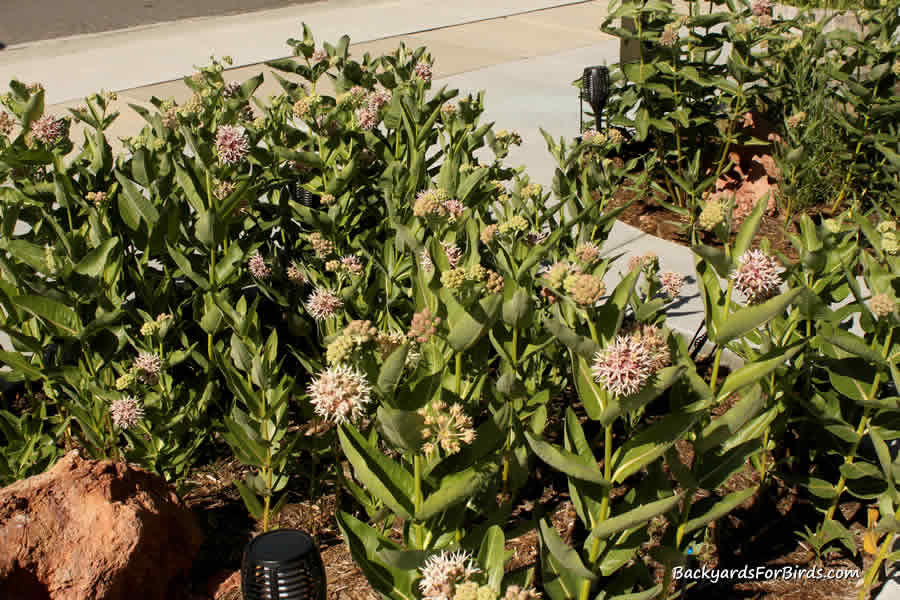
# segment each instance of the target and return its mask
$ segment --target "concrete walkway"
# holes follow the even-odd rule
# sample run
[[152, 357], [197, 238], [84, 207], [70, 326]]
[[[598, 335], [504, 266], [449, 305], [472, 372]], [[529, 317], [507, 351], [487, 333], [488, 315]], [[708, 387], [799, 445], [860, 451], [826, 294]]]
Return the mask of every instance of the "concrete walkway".
[[[191, 94], [180, 78], [195, 72], [195, 65], [207, 64], [210, 56], [232, 55], [237, 66], [226, 74], [226, 80], [244, 80], [268, 69], [262, 62], [290, 54], [284, 40], [301, 35], [300, 23], [306, 21], [318, 41], [334, 42], [345, 33], [351, 36], [351, 52], [356, 56], [393, 50], [402, 41], [411, 47], [426, 46], [434, 58], [434, 85], [458, 88], [461, 94], [487, 89], [485, 119], [496, 122], [496, 128], [519, 131], [524, 144], [511, 150], [508, 165], [525, 165], [532, 180], [549, 188], [555, 168], [539, 129], [543, 128], [555, 138], [578, 136], [578, 95], [572, 84], [584, 66], [617, 62], [620, 42], [598, 30], [607, 12], [608, 1], [500, 0], [415, 1], [411, 0], [333, 0], [245, 15], [196, 19], [10, 48], [0, 53], [0, 83], [17, 76], [27, 82], [38, 81], [46, 86], [50, 113], [61, 115], [87, 95], [102, 89], [119, 91], [116, 108], [122, 112], [108, 136], [117, 147], [117, 138], [136, 134], [145, 123], [127, 104], [147, 105], [152, 96], [185, 101]], [[654, 251], [660, 258], [661, 268], [687, 274], [682, 299], [669, 314], [670, 327], [692, 337], [703, 317], [703, 307], [696, 285], [692, 252], [688, 248], [657, 238], [618, 222], [604, 248], [610, 256], [619, 256], [606, 281], [608, 287], [614, 285], [629, 256]], [[262, 98], [282, 92], [274, 78], [268, 75], [257, 94]], [[878, 600], [900, 600], [900, 584], [885, 587]], [[72, 139], [82, 138], [76, 129]]]

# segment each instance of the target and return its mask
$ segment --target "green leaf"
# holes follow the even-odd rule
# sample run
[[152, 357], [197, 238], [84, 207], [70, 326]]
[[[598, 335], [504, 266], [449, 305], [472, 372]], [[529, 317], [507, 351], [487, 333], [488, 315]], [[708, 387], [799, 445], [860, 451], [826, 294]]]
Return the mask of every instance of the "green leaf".
[[472, 312], [468, 311], [453, 298], [449, 290], [442, 288], [440, 294], [447, 306], [450, 331], [447, 337], [447, 341], [456, 352], [463, 352], [473, 346], [484, 333], [493, 323], [502, 305], [502, 295], [494, 294], [481, 299], [479, 303], [472, 307]]
[[495, 592], [499, 594], [501, 590], [501, 584], [504, 576], [505, 554], [505, 537], [501, 528], [497, 525], [492, 525], [487, 531], [482, 541], [478, 556], [478, 563], [483, 566], [488, 577], [488, 584]]
[[55, 327], [58, 335], [77, 338], [84, 327], [81, 320], [75, 310], [57, 301], [45, 296], [28, 295], [14, 297], [15, 304], [21, 309], [47, 322]]
[[525, 326], [526, 322], [532, 315], [534, 309], [530, 295], [522, 288], [518, 288], [513, 294], [511, 298], [502, 304], [502, 316], [505, 323], [511, 327], [516, 328]]
[[825, 499], [834, 499], [837, 495], [837, 491], [834, 485], [827, 481], [817, 478], [810, 477], [805, 485], [814, 496]]
[[742, 256], [749, 248], [758, 230], [765, 210], [768, 204], [768, 200], [770, 192], [767, 191], [758, 201], [752, 212], [746, 217], [735, 239], [732, 255], [736, 257]]
[[848, 352], [865, 360], [880, 366], [885, 367], [889, 366], [886, 359], [878, 352], [865, 343], [862, 339], [840, 328], [834, 328], [829, 334], [821, 336], [831, 343]]
[[407, 344], [403, 344], [394, 350], [387, 358], [384, 362], [379, 373], [377, 384], [378, 390], [387, 398], [392, 398], [396, 391], [397, 386], [402, 376], [409, 348]]
[[539, 458], [555, 469], [571, 477], [606, 487], [610, 487], [610, 482], [604, 479], [602, 471], [595, 460], [591, 460], [550, 444], [535, 437], [530, 433], [526, 431], [524, 435], [531, 448]]
[[12, 368], [13, 372], [18, 372], [23, 374], [28, 381], [33, 381], [43, 379], [44, 375], [38, 367], [28, 362], [26, 358], [19, 353], [0, 350], [0, 362], [7, 365]]
[[440, 485], [436, 491], [430, 494], [423, 504], [420, 511], [414, 516], [419, 520], [425, 520], [435, 516], [448, 509], [475, 496], [478, 491], [495, 475], [498, 469], [497, 465], [490, 463], [468, 467], [463, 471], [446, 476], [441, 480]]
[[601, 387], [593, 381], [591, 369], [584, 357], [571, 351], [576, 390], [583, 404], [588, 417], [594, 420], [600, 419], [604, 413], [604, 409], [609, 401], [603, 397], [608, 396]]
[[647, 590], [640, 592], [636, 592], [618, 595], [610, 597], [608, 600], [651, 600], [660, 596], [663, 587], [661, 583]]
[[242, 264], [245, 256], [244, 250], [236, 243], [232, 243], [229, 247], [224, 256], [217, 256], [215, 264], [215, 274], [217, 285], [223, 285], [227, 284], [229, 279], [239, 265]]
[[168, 252], [183, 274], [204, 290], [208, 290], [210, 287], [209, 281], [194, 271], [188, 259], [179, 251], [171, 246], [167, 243]]
[[175, 163], [176, 175], [176, 180], [185, 193], [188, 201], [195, 213], [199, 214], [205, 212], [207, 202], [205, 196], [199, 193], [195, 182], [188, 171], [176, 161]]
[[354, 468], [355, 475], [368, 491], [377, 497], [394, 512], [403, 518], [412, 519], [414, 512], [412, 500], [415, 488], [412, 475], [398, 463], [390, 459], [379, 450], [371, 445], [352, 425], [342, 425], [338, 431], [340, 442], [346, 456]]
[[541, 539], [553, 557], [570, 573], [578, 577], [592, 581], [596, 579], [596, 575], [587, 569], [575, 549], [565, 544], [554, 527], [548, 523], [546, 519], [542, 519], [540, 522]]
[[886, 443], [878, 431], [878, 427], [870, 427], [869, 434], [876, 452], [884, 477], [887, 482], [892, 501], [897, 504], [897, 492], [896, 490], [890, 451]]
[[424, 550], [398, 550], [390, 548], [382, 548], [377, 551], [377, 556], [387, 565], [394, 568], [409, 571], [418, 571], [426, 562], [430, 553]]
[[724, 517], [752, 496], [756, 491], [756, 487], [751, 487], [746, 489], [732, 493], [714, 504], [710, 510], [701, 516], [689, 520], [684, 526], [684, 532], [689, 533], [707, 525], [712, 522]]
[[800, 294], [804, 292], [804, 288], [793, 288], [787, 292], [779, 295], [761, 304], [742, 308], [727, 316], [717, 329], [714, 339], [715, 343], [723, 346], [731, 341], [756, 329], [783, 312]]
[[595, 353], [599, 351], [600, 347], [589, 338], [580, 335], [568, 327], [557, 314], [550, 316], [544, 320], [544, 325], [550, 333], [567, 347], [578, 355], [587, 359], [591, 359]]
[[744, 387], [758, 382], [772, 371], [796, 355], [805, 345], [805, 340], [787, 348], [772, 358], [765, 360], [760, 360], [747, 364], [729, 375], [723, 383], [718, 393], [718, 398], [720, 402], [727, 398], [730, 394]]
[[415, 600], [411, 590], [416, 572], [407, 570], [391, 568], [377, 560], [379, 551], [385, 549], [399, 551], [400, 547], [391, 540], [378, 534], [377, 530], [349, 514], [342, 511], [336, 511], [336, 520], [353, 558], [355, 563], [359, 566], [368, 581], [376, 591], [388, 598], [396, 600]]
[[45, 260], [45, 248], [24, 240], [13, 239], [6, 242], [6, 248], [15, 259], [20, 262], [26, 264], [36, 271], [42, 273], [46, 272], [49, 268]]
[[90, 277], [99, 277], [103, 272], [109, 261], [109, 254], [115, 250], [119, 244], [119, 238], [114, 237], [106, 240], [99, 246], [87, 254], [75, 267], [74, 272], [83, 275]]
[[749, 421], [758, 415], [765, 405], [765, 401], [762, 395], [762, 387], [758, 383], [746, 391], [741, 392], [741, 399], [726, 412], [713, 420], [704, 429], [694, 445], [696, 452], [702, 454], [725, 442], [730, 436], [735, 434]]
[[217, 218], [215, 210], [207, 210], [200, 213], [195, 225], [195, 237], [207, 248], [215, 248], [218, 244], [217, 240], [219, 236], [217, 234]]
[[625, 309], [634, 290], [635, 285], [641, 272], [639, 269], [635, 269], [623, 278], [616, 287], [610, 297], [597, 311], [595, 323], [601, 344], [605, 344], [614, 338], [620, 327], [625, 314]]
[[223, 436], [232, 448], [240, 461], [245, 464], [260, 467], [266, 465], [265, 444], [257, 431], [250, 425], [248, 414], [235, 406], [232, 410], [232, 414], [222, 418], [227, 430]]
[[395, 446], [408, 452], [418, 452], [422, 444], [422, 432], [424, 425], [424, 418], [415, 412], [394, 409], [384, 405], [380, 405], [377, 410], [377, 418], [382, 434]]
[[598, 539], [605, 539], [617, 533], [639, 525], [648, 523], [652, 518], [665, 513], [677, 507], [684, 493], [682, 493], [642, 505], [614, 517], [606, 519], [594, 527], [591, 532], [589, 538]]
[[255, 493], [246, 485], [242, 481], [235, 480], [234, 482], [246, 507], [251, 516], [257, 520], [263, 520], [265, 511], [263, 506], [260, 502]]
[[618, 458], [614, 460], [613, 483], [620, 483], [628, 477], [664, 454], [669, 447], [673, 445], [689, 431], [700, 417], [699, 413], [674, 413], [665, 417], [657, 423], [646, 428], [623, 445], [616, 454]]
[[141, 221], [147, 224], [149, 229], [153, 229], [159, 219], [159, 213], [150, 201], [139, 190], [136, 183], [131, 180], [120, 171], [116, 170], [115, 175], [122, 187], [122, 193], [117, 194], [120, 214], [130, 229], [137, 230]]

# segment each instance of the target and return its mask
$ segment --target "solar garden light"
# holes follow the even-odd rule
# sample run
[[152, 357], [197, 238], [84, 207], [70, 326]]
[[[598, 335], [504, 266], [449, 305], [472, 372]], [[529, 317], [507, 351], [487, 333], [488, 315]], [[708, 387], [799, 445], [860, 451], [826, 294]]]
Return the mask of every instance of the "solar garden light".
[[290, 529], [278, 529], [261, 534], [249, 542], [244, 553], [241, 571], [241, 589], [244, 600], [326, 600], [326, 579], [322, 559], [312, 537], [303, 531]]
[[302, 187], [299, 181], [298, 181], [289, 186], [289, 191], [294, 201], [308, 208], [317, 208], [319, 203], [319, 196]]
[[609, 96], [610, 88], [609, 69], [605, 66], [591, 66], [584, 69], [582, 79], [582, 86], [579, 105], [580, 111], [580, 132], [584, 131], [583, 115], [584, 113], [583, 104], [586, 99], [592, 109], [596, 120], [596, 127], [599, 131], [602, 117], [602, 112], [605, 106]]

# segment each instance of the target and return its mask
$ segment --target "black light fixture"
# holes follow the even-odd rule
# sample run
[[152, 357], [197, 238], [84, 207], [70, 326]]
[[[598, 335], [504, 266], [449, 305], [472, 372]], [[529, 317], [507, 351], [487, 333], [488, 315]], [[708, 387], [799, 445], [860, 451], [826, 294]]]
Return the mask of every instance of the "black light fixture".
[[319, 202], [319, 196], [302, 187], [299, 181], [290, 184], [289, 189], [293, 200], [308, 208], [318, 208]]
[[259, 535], [250, 542], [245, 549], [241, 572], [241, 587], [244, 600], [326, 600], [326, 580], [323, 562], [313, 539], [304, 531], [289, 529], [279, 529]]
[[595, 117], [597, 130], [599, 131], [602, 117], [602, 112], [605, 106], [609, 96], [610, 88], [609, 69], [605, 66], [591, 66], [585, 68], [583, 72], [579, 107], [580, 117], [580, 133], [584, 130], [583, 118], [584, 112], [583, 107], [583, 103], [586, 99], [593, 111]]

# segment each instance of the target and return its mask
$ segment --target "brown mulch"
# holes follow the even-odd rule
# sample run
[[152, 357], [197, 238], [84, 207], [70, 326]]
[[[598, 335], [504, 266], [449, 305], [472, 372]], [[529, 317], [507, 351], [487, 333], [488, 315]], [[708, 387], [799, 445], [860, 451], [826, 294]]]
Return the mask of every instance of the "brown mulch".
[[[608, 206], [611, 210], [620, 207], [632, 200], [635, 201], [617, 216], [619, 220], [648, 234], [686, 246], [690, 246], [690, 240], [683, 228], [687, 225], [687, 218], [670, 211], [656, 201], [659, 196], [659, 192], [652, 194], [646, 189], [639, 192], [632, 191], [633, 182], [629, 181], [614, 194]], [[798, 233], [797, 219], [804, 214], [815, 215], [820, 211], [816, 208], [812, 208], [804, 212], [798, 211], [786, 231], [784, 217], [779, 214], [772, 216], [764, 215], [759, 230], [753, 240], [752, 247], [757, 249], [763, 239], [767, 239], [773, 252], [782, 254], [792, 262], [799, 260], [799, 254], [790, 241], [788, 235]], [[706, 234], [703, 242], [713, 246], [721, 245], [711, 234]]]

